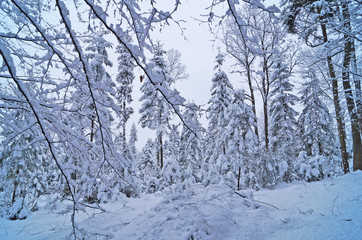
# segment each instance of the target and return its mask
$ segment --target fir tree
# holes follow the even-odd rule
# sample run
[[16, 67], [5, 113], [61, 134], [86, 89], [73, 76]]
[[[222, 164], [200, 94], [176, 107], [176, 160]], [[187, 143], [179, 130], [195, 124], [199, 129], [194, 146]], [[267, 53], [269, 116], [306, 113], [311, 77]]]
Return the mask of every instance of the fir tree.
[[229, 165], [230, 173], [225, 177], [228, 177], [227, 182], [234, 188], [240, 190], [243, 186], [250, 185], [245, 182], [245, 175], [252, 170], [252, 165], [255, 165], [254, 158], [254, 153], [258, 145], [258, 140], [257, 136], [253, 130], [255, 122], [255, 116], [251, 107], [245, 103], [245, 94], [243, 90], [236, 91], [234, 99], [227, 112], [228, 112], [227, 119], [229, 119], [226, 133], [225, 131], [227, 142], [227, 155], [229, 159]]
[[327, 156], [333, 154], [336, 146], [332, 128], [332, 120], [328, 108], [321, 99], [324, 93], [320, 86], [320, 83], [313, 69], [309, 69], [308, 73], [303, 76], [308, 80], [302, 85], [301, 96], [301, 101], [303, 105], [303, 110], [299, 117], [298, 121], [301, 128], [301, 137], [302, 149], [310, 156], [323, 155]]
[[[89, 45], [85, 48], [86, 52], [86, 57], [89, 63], [93, 78], [92, 84], [95, 90], [94, 93], [97, 94], [96, 98], [103, 101], [108, 102], [111, 97], [110, 95], [115, 95], [114, 88], [115, 86], [109, 74], [106, 69], [106, 67], [112, 67], [113, 63], [109, 60], [108, 53], [107, 49], [112, 47], [112, 44], [104, 39], [104, 32], [95, 30], [94, 35], [87, 40], [86, 41]], [[94, 107], [91, 103], [88, 107], [92, 113], [91, 115], [90, 141], [94, 142], [96, 137], [95, 135], [99, 126], [96, 126], [96, 114], [94, 111]], [[102, 116], [101, 117], [109, 121], [113, 120], [110, 113], [105, 108], [101, 111]]]
[[12, 220], [21, 219], [25, 219], [32, 210], [37, 210], [37, 201], [40, 196], [50, 193], [57, 188], [56, 180], [59, 181], [59, 174], [54, 170], [54, 166], [48, 162], [49, 156], [47, 150], [41, 137], [37, 135], [38, 129], [32, 122], [32, 120], [27, 118], [27, 108], [24, 104], [23, 109], [16, 109], [0, 110], [1, 115], [7, 115], [11, 121], [3, 121], [6, 119], [1, 118], [0, 125], [0, 136], [8, 136], [4, 140], [3, 138], [0, 147], [1, 151], [0, 156], [0, 180], [1, 184], [0, 191], [0, 216], [8, 218]]
[[140, 100], [142, 103], [140, 110], [141, 116], [140, 121], [142, 128], [147, 127], [153, 130], [156, 130], [157, 142], [157, 164], [163, 169], [164, 147], [163, 139], [167, 131], [170, 127], [171, 109], [169, 104], [160, 93], [157, 88], [162, 86], [162, 88], [170, 90], [170, 86], [173, 82], [171, 78], [167, 76], [166, 68], [166, 64], [164, 60], [164, 56], [165, 52], [160, 44], [155, 46], [153, 59], [152, 57], [150, 65], [155, 73], [164, 76], [165, 81], [161, 83], [154, 85], [149, 79], [145, 79], [145, 80], [141, 87], [142, 96], [141, 96]]
[[[116, 79], [119, 85], [117, 89], [117, 93], [116, 97], [121, 109], [120, 117], [121, 116], [120, 122], [120, 126], [122, 127], [121, 137], [122, 141], [122, 145], [125, 149], [126, 145], [126, 124], [132, 113], [134, 112], [132, 107], [129, 106], [132, 101], [132, 83], [135, 77], [133, 72], [134, 68], [134, 64], [131, 57], [129, 52], [121, 45], [118, 45], [116, 52], [120, 54], [118, 58], [118, 73]], [[131, 39], [129, 36], [129, 42]]]
[[131, 128], [130, 133], [129, 142], [128, 142], [130, 150], [133, 155], [134, 156], [136, 157], [137, 156], [137, 152], [136, 143], [138, 139], [137, 133], [137, 129], [135, 123], [133, 123]]
[[227, 140], [223, 134], [226, 130], [228, 122], [227, 115], [227, 108], [231, 105], [232, 101], [233, 92], [233, 88], [225, 72], [221, 70], [222, 65], [224, 61], [224, 58], [222, 54], [218, 54], [216, 58], [216, 64], [215, 68], [216, 72], [212, 80], [211, 95], [211, 99], [209, 100], [208, 113], [209, 124], [208, 129], [207, 153], [208, 163], [212, 165], [216, 164], [216, 168], [220, 175], [227, 171], [228, 165], [226, 156], [227, 148]]
[[340, 164], [336, 152], [337, 147], [332, 128], [332, 120], [327, 107], [321, 99], [324, 94], [325, 94], [321, 88], [321, 84], [316, 74], [315, 69], [311, 68], [303, 75], [307, 81], [302, 85], [302, 89], [300, 92], [303, 105], [303, 110], [298, 119], [301, 131], [301, 151], [294, 166], [297, 174], [300, 178], [309, 181], [321, 180], [326, 176], [332, 176], [338, 173], [337, 169], [339, 169], [338, 165]]
[[[86, 41], [89, 45], [85, 48], [86, 52], [85, 55], [89, 63], [89, 67], [91, 72], [91, 82], [93, 89], [93, 96], [98, 101], [89, 105], [90, 113], [84, 113], [91, 116], [90, 142], [94, 142], [95, 146], [99, 146], [101, 142], [105, 140], [104, 130], [109, 129], [114, 119], [111, 110], [118, 114], [120, 113], [119, 106], [115, 106], [113, 100], [117, 93], [116, 86], [106, 68], [114, 66], [109, 59], [108, 51], [113, 45], [104, 38], [106, 32], [100, 31], [98, 27], [94, 27], [94, 36], [89, 37]], [[104, 169], [99, 169], [99, 164], [95, 155], [91, 155], [87, 163], [83, 162], [77, 163], [80, 167], [84, 169], [86, 175], [79, 173], [76, 179], [78, 185], [83, 189], [87, 182], [94, 181], [95, 183], [85, 189], [86, 201], [93, 203], [101, 200], [105, 202], [105, 199], [99, 199], [100, 196], [107, 196], [109, 199], [109, 193], [116, 194], [115, 189], [132, 196], [135, 193], [130, 193], [129, 187], [133, 188], [131, 181], [133, 162], [133, 155], [132, 157], [125, 143], [120, 154], [124, 157], [119, 157], [118, 162], [111, 163], [107, 160], [102, 165]], [[103, 180], [101, 181], [95, 181], [96, 178]], [[97, 104], [97, 113], [94, 104]], [[103, 194], [105, 190], [108, 194]], [[120, 78], [120, 74], [116, 77]], [[124, 164], [117, 165], [122, 162]], [[116, 166], [116, 170], [112, 169]], [[103, 192], [98, 192], [102, 189]]]
[[276, 63], [274, 68], [274, 72], [272, 76], [273, 81], [271, 95], [271, 103], [270, 107], [271, 121], [269, 128], [270, 136], [271, 149], [277, 159], [280, 177], [287, 181], [291, 181], [292, 179], [291, 173], [292, 159], [297, 156], [298, 144], [296, 144], [298, 140], [297, 132], [298, 126], [296, 118], [297, 114], [293, 107], [298, 100], [297, 96], [293, 95], [292, 90], [293, 85], [290, 82], [290, 76], [289, 69], [283, 61], [279, 59]]
[[136, 173], [138, 177], [141, 181], [143, 185], [142, 189], [146, 192], [152, 193], [153, 192], [157, 191], [159, 188], [160, 172], [159, 174], [157, 163], [156, 165], [155, 159], [156, 155], [155, 150], [155, 146], [156, 144], [150, 139], [149, 138], [142, 150], [140, 156], [140, 158], [138, 166]]
[[[201, 181], [198, 176], [200, 172], [201, 168], [201, 162], [203, 159], [203, 153], [201, 144], [200, 139], [186, 127], [184, 125], [181, 132], [180, 155], [180, 165], [183, 181], [185, 181], [191, 173], [193, 179], [198, 180], [196, 181]], [[197, 113], [198, 107], [194, 103], [188, 105], [184, 114], [185, 121], [195, 123], [200, 126]], [[204, 131], [202, 128], [200, 131]]]

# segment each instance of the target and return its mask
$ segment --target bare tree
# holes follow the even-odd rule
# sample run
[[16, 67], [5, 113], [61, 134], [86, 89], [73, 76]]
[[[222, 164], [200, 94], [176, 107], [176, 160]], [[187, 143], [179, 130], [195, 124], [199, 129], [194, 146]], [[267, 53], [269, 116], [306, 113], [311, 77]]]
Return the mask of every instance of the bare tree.
[[[268, 132], [269, 120], [269, 112], [268, 114], [270, 85], [272, 84], [271, 73], [271, 69], [278, 55], [282, 53], [280, 46], [282, 44], [284, 35], [280, 25], [273, 15], [263, 10], [259, 10], [248, 5], [243, 8], [242, 13], [243, 14], [233, 13], [232, 17], [235, 25], [228, 28], [226, 39], [226, 44], [228, 51], [237, 61], [237, 63], [243, 67], [246, 74], [254, 113], [256, 112], [255, 107], [255, 99], [253, 91], [253, 86], [252, 79], [258, 90], [263, 100], [264, 138], [265, 148], [269, 149], [269, 136]], [[258, 67], [259, 67], [263, 70], [257, 72]], [[254, 77], [252, 75], [253, 71], [256, 73]], [[256, 127], [255, 131], [258, 131]]]
[[[248, 24], [252, 21], [250, 12], [251, 10], [249, 6], [245, 5], [240, 12], [240, 16], [242, 16], [246, 23], [244, 27], [245, 31], [239, 31], [238, 27], [233, 20], [229, 20], [225, 22], [224, 43], [225, 44], [227, 53], [236, 61], [235, 67], [238, 68], [234, 71], [237, 71], [246, 76], [249, 88], [250, 100], [252, 105], [252, 109], [255, 116], [257, 116], [256, 111], [256, 106], [254, 90], [254, 81], [255, 65], [257, 54], [252, 45], [251, 36], [252, 26]], [[255, 121], [254, 130], [259, 139], [259, 133], [257, 121], [255, 117]]]
[[170, 76], [175, 82], [185, 80], [189, 77], [188, 76], [186, 67], [183, 63], [182, 65], [181, 57], [181, 53], [177, 50], [173, 48], [166, 52], [165, 60], [166, 62], [166, 70]]

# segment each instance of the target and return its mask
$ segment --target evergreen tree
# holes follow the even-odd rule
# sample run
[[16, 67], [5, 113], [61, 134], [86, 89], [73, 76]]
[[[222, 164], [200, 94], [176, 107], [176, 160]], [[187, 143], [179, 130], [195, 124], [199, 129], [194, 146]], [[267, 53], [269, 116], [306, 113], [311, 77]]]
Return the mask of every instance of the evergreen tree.
[[164, 188], [170, 188], [172, 192], [173, 191], [181, 192], [183, 187], [182, 188], [181, 180], [181, 176], [179, 163], [176, 158], [168, 157], [165, 160], [165, 165], [161, 172], [162, 176], [162, 180], [161, 187]]
[[143, 188], [142, 186], [143, 191], [147, 192], [152, 193], [158, 190], [159, 188], [160, 174], [158, 170], [158, 167], [155, 160], [156, 159], [155, 146], [156, 144], [150, 139], [149, 138], [142, 150], [140, 156], [138, 167], [136, 173], [138, 177], [141, 181], [143, 184]]
[[310, 156], [323, 155], [327, 156], [334, 153], [336, 145], [332, 129], [332, 120], [328, 108], [320, 98], [325, 94], [321, 88], [320, 83], [313, 69], [309, 69], [308, 73], [304, 74], [304, 78], [308, 80], [302, 85], [301, 95], [301, 101], [303, 105], [303, 110], [299, 117], [298, 121], [301, 128], [301, 137], [302, 149]]
[[246, 175], [254, 168], [251, 166], [255, 165], [254, 157], [254, 153], [258, 146], [258, 138], [254, 131], [253, 132], [255, 121], [255, 116], [253, 112], [252, 107], [245, 103], [245, 94], [243, 90], [235, 91], [235, 96], [233, 102], [229, 107], [227, 116], [228, 122], [226, 134], [227, 144], [227, 155], [229, 159], [229, 164], [230, 173], [225, 177], [228, 177], [227, 181], [230, 185], [230, 186], [239, 190], [243, 187], [251, 185], [246, 182]]
[[178, 161], [179, 161], [180, 155], [180, 148], [181, 142], [180, 133], [178, 129], [179, 127], [179, 123], [178, 125], [172, 124], [170, 128], [170, 131], [168, 135], [168, 143], [166, 148], [165, 146], [165, 157], [168, 158], [172, 158], [177, 160]]
[[292, 94], [292, 88], [293, 86], [290, 82], [290, 74], [288, 68], [284, 62], [280, 59], [275, 63], [274, 72], [272, 76], [273, 81], [271, 95], [271, 106], [270, 104], [271, 122], [269, 128], [270, 135], [271, 151], [274, 153], [278, 163], [278, 168], [280, 176], [286, 181], [291, 181], [292, 177], [291, 173], [292, 159], [297, 156], [298, 138], [298, 134], [296, 134], [298, 127], [297, 121], [296, 119], [297, 113], [292, 106], [294, 106], [296, 101], [298, 101], [298, 97]]
[[334, 175], [338, 172], [336, 167], [339, 163], [336, 156], [336, 151], [337, 147], [332, 129], [333, 123], [327, 107], [321, 99], [325, 94], [321, 88], [321, 84], [316, 74], [316, 70], [310, 67], [306, 73], [305, 71], [304, 78], [308, 80], [302, 85], [302, 89], [300, 92], [303, 105], [303, 110], [299, 117], [298, 121], [301, 129], [301, 149], [303, 150], [299, 155], [295, 164], [295, 169], [299, 177], [307, 181], [320, 180], [326, 176], [330, 176]]
[[[198, 176], [200, 172], [201, 168], [201, 161], [203, 161], [203, 153], [201, 143], [199, 138], [186, 127], [184, 125], [181, 132], [180, 155], [179, 160], [183, 181], [186, 181], [192, 174], [192, 178], [198, 181], [202, 181]], [[188, 105], [184, 114], [185, 121], [195, 123], [200, 126], [197, 115], [198, 107], [194, 103]], [[204, 131], [202, 128], [200, 131]]]
[[133, 123], [131, 128], [129, 140], [128, 144], [131, 152], [133, 156], [137, 157], [137, 152], [136, 143], [138, 139], [137, 133], [137, 129], [135, 123]]
[[[116, 80], [119, 84], [116, 97], [121, 109], [120, 117], [121, 116], [120, 122], [120, 126], [122, 127], [121, 137], [122, 141], [122, 147], [126, 148], [126, 124], [132, 113], [134, 112], [132, 107], [128, 106], [133, 101], [131, 93], [132, 93], [132, 83], [135, 77], [133, 72], [134, 64], [131, 57], [129, 52], [121, 45], [118, 45], [116, 52], [120, 54], [118, 58], [118, 72]], [[131, 39], [129, 36], [129, 42]]]
[[[219, 174], [223, 174], [227, 172], [228, 165], [228, 161], [226, 156], [227, 150], [227, 140], [223, 134], [226, 130], [228, 122], [227, 115], [227, 111], [232, 102], [233, 88], [225, 72], [221, 70], [222, 65], [224, 61], [224, 58], [222, 54], [218, 54], [216, 58], [216, 64], [215, 68], [216, 72], [212, 80], [211, 94], [211, 98], [208, 103], [209, 103], [208, 110], [207, 108], [209, 123], [207, 137], [208, 139], [207, 144], [208, 144], [206, 152], [209, 165], [215, 166], [217, 171], [211, 171], [214, 173], [218, 172]], [[216, 177], [214, 176], [208, 176], [211, 177]]]
[[[91, 74], [93, 78], [92, 84], [95, 90], [94, 92], [96, 98], [105, 102], [109, 102], [111, 95], [115, 95], [114, 89], [115, 85], [105, 67], [112, 67], [113, 63], [109, 60], [108, 53], [108, 49], [112, 47], [112, 44], [104, 39], [104, 32], [95, 30], [94, 35], [90, 37], [85, 41], [89, 45], [85, 48], [86, 52], [85, 56], [89, 62]], [[91, 112], [90, 117], [91, 115], [90, 141], [94, 142], [96, 138], [95, 134], [97, 133], [99, 126], [96, 126], [96, 115], [93, 104], [86, 106], [89, 107]], [[100, 112], [102, 116], [109, 124], [113, 120], [109, 111], [104, 107]]]
[[164, 150], [164, 146], [163, 139], [167, 132], [170, 127], [171, 109], [169, 104], [160, 93], [157, 88], [161, 87], [165, 90], [171, 90], [170, 84], [174, 82], [168, 75], [166, 71], [166, 64], [164, 60], [164, 56], [165, 52], [160, 44], [156, 44], [154, 51], [154, 55], [151, 61], [150, 66], [156, 74], [163, 75], [165, 80], [164, 82], [154, 85], [149, 79], [145, 79], [145, 80], [141, 87], [142, 96], [141, 96], [140, 100], [142, 103], [140, 110], [141, 116], [140, 121], [142, 128], [147, 127], [153, 130], [156, 130], [157, 142], [156, 149], [157, 147], [157, 164], [162, 170], [163, 166]]

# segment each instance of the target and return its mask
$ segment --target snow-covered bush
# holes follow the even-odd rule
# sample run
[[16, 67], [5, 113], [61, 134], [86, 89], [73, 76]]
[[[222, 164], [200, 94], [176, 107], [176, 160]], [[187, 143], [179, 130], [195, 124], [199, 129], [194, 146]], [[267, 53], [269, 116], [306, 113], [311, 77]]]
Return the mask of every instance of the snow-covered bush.
[[30, 210], [26, 200], [23, 198], [18, 198], [12, 205], [8, 203], [8, 204], [0, 209], [0, 216], [11, 220], [21, 220], [25, 219], [29, 216], [30, 212]]
[[308, 156], [305, 151], [301, 151], [294, 165], [295, 171], [298, 177], [309, 182], [312, 181], [317, 181], [321, 180], [326, 177], [330, 177], [341, 174], [340, 161], [336, 156], [326, 156], [320, 155], [312, 156]]
[[271, 152], [266, 150], [258, 149], [256, 153], [249, 159], [245, 160], [245, 165], [243, 169], [244, 174], [244, 179], [242, 179], [243, 184], [246, 188], [250, 188], [258, 190], [262, 188], [267, 188], [271, 187], [277, 183], [276, 178], [278, 174], [278, 169], [275, 161]]
[[167, 160], [166, 158], [165, 164], [161, 172], [162, 178], [161, 184], [160, 188], [169, 188], [169, 187], [173, 190], [177, 191], [181, 191], [183, 188], [181, 184], [181, 180], [180, 167], [178, 161], [172, 158], [168, 158]]

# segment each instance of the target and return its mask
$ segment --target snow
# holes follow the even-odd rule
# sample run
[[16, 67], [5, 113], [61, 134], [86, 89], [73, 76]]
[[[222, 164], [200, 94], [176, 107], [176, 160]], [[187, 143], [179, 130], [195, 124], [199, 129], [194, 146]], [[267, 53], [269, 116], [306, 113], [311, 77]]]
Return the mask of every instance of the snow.
[[[85, 239], [168, 239], [188, 239], [192, 236], [196, 239], [354, 239], [362, 239], [362, 171], [357, 171], [343, 176], [310, 183], [303, 182], [285, 183], [276, 186], [274, 190], [246, 191], [239, 191], [240, 195], [234, 193], [230, 188], [220, 185], [212, 185], [205, 188], [201, 185], [193, 185], [182, 193], [168, 192], [143, 195], [138, 198], [127, 198], [122, 196], [114, 203], [109, 203], [102, 205], [104, 212], [88, 209], [86, 213], [78, 213], [76, 217], [79, 229], [84, 229], [89, 233]], [[66, 239], [71, 231], [70, 214], [59, 215], [44, 204], [39, 204], [40, 210], [32, 213], [27, 219], [14, 221], [0, 219], [0, 239], [8, 240], [15, 239]], [[58, 208], [65, 208], [64, 204], [57, 203]]]

